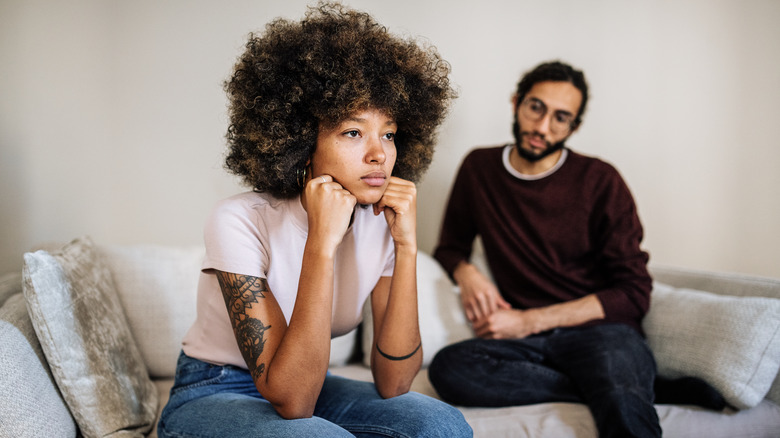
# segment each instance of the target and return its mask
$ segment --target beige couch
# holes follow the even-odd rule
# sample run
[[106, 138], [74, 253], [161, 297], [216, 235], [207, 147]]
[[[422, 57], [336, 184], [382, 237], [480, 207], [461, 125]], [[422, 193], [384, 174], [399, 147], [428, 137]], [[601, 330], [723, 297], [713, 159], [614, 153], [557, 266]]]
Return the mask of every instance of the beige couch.
[[[124, 246], [93, 246], [88, 239], [79, 239], [63, 253], [52, 251], [27, 254], [25, 273], [11, 273], [0, 278], [0, 437], [74, 437], [79, 429], [84, 436], [155, 436], [154, 423], [167, 398], [182, 337], [194, 318], [196, 285], [203, 249], [199, 247]], [[705, 273], [672, 268], [651, 267], [656, 281], [653, 304], [645, 326], [661, 372], [670, 376], [686, 374], [700, 375], [722, 391], [730, 403], [740, 408], [714, 412], [688, 406], [662, 405], [656, 406], [666, 437], [780, 437], [780, 382], [777, 377], [780, 366], [780, 280], [721, 273]], [[461, 409], [478, 437], [596, 437], [593, 420], [583, 404], [548, 403], [521, 407]], [[426, 366], [438, 348], [471, 335], [460, 310], [456, 289], [428, 254], [419, 254], [420, 320]], [[331, 373], [370, 381], [372, 375], [358, 354], [370, 338], [370, 314], [364, 313], [364, 329], [332, 341]], [[413, 390], [436, 397], [424, 368], [414, 381]]]

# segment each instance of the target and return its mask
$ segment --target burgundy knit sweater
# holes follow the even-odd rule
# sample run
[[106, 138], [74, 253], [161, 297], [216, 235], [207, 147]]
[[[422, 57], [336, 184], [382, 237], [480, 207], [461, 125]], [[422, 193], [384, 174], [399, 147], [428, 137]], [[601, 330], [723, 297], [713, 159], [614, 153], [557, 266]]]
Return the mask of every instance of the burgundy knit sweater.
[[497, 286], [506, 300], [516, 308], [524, 309], [564, 302], [595, 293], [603, 306], [607, 318], [593, 323], [625, 323], [642, 333], [641, 320], [649, 308], [651, 280], [647, 270], [648, 255], [640, 247], [643, 231], [632, 195], [616, 169], [603, 161], [567, 150], [568, 155], [562, 165], [551, 174], [536, 180], [524, 180], [510, 173], [503, 159], [504, 146], [473, 150], [464, 160], [454, 183], [445, 214], [439, 243], [433, 255], [450, 275], [460, 261], [469, 260], [475, 235], [481, 235], [488, 264]]

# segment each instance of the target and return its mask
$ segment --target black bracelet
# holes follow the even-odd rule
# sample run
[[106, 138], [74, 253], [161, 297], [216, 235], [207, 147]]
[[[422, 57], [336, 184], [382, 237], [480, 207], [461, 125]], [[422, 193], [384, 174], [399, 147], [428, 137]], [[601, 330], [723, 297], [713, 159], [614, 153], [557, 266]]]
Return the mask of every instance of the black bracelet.
[[403, 360], [407, 359], [411, 357], [420, 349], [421, 345], [421, 343], [415, 348], [413, 352], [407, 355], [403, 356], [392, 356], [385, 353], [379, 348], [378, 344], [377, 342], [376, 347], [377, 351], [384, 357], [390, 360], [397, 361]]

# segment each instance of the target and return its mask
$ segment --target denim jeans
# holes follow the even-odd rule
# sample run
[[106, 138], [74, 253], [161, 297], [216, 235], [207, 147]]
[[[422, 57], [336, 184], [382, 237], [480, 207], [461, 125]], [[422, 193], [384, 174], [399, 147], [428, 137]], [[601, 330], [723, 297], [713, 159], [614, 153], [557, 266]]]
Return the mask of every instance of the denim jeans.
[[234, 366], [220, 366], [209, 364], [187, 356], [182, 353], [178, 361], [175, 382], [158, 425], [159, 438], [174, 437], [272, 437], [276, 438], [295, 437], [472, 437], [472, 431], [460, 411], [438, 400], [413, 392], [383, 400], [377, 392], [373, 383], [357, 381], [330, 375], [326, 378], [312, 418], [287, 420], [279, 416], [270, 403], [258, 393], [248, 371]]
[[566, 402], [585, 403], [590, 408], [600, 437], [661, 437], [661, 430], [654, 404], [653, 384], [656, 372], [655, 360], [645, 340], [632, 328], [618, 323], [595, 326], [557, 329], [527, 338], [506, 340], [470, 339], [444, 348], [434, 358], [429, 368], [429, 377], [433, 385], [443, 399], [452, 403], [467, 406], [502, 406], [523, 405], [550, 402]]

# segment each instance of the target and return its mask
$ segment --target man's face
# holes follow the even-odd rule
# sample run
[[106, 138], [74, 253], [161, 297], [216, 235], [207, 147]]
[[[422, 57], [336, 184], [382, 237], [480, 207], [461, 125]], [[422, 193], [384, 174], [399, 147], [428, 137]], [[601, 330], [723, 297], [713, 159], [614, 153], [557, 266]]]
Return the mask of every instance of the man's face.
[[572, 126], [582, 101], [582, 94], [571, 82], [546, 81], [537, 83], [527, 92], [522, 101], [514, 100], [515, 112], [515, 119], [514, 132], [518, 151], [521, 157], [533, 162], [541, 159], [561, 149], [565, 141], [577, 128]]

